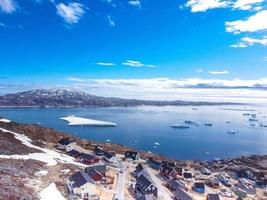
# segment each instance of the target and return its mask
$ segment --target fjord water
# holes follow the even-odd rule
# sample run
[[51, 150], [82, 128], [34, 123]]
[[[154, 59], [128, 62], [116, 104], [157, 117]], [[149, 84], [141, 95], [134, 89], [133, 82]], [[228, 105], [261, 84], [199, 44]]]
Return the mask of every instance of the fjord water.
[[[108, 108], [0, 108], [0, 116], [22, 123], [33, 123], [52, 128], [72, 134], [76, 135], [82, 138], [87, 139], [121, 144], [143, 150], [162, 154], [177, 159], [187, 159], [210, 160], [216, 158], [236, 157], [244, 155], [255, 154], [267, 154], [267, 128], [261, 127], [251, 127], [248, 116], [243, 116], [242, 113], [248, 113], [248, 111], [234, 110], [224, 110], [225, 106], [199, 106], [196, 111], [189, 106], [180, 106], [176, 107], [166, 106], [163, 107], [149, 106], [123, 108], [122, 107]], [[66, 122], [59, 119], [69, 115], [73, 115], [81, 117], [99, 120], [110, 121], [118, 124], [118, 127], [92, 127], [68, 126]], [[249, 109], [255, 109], [255, 111], [249, 111], [249, 113], [256, 113], [260, 123], [267, 124], [267, 119], [263, 117], [267, 115], [267, 110], [266, 106], [260, 105], [255, 106], [248, 106]], [[170, 124], [179, 123], [183, 124], [184, 120], [191, 120], [200, 123], [200, 126], [192, 126], [188, 129], [172, 129]], [[245, 106], [228, 106], [228, 108], [243, 109]], [[234, 135], [226, 132], [233, 129], [239, 132]], [[212, 122], [213, 127], [204, 126], [204, 122]], [[225, 122], [230, 121], [230, 123]]]

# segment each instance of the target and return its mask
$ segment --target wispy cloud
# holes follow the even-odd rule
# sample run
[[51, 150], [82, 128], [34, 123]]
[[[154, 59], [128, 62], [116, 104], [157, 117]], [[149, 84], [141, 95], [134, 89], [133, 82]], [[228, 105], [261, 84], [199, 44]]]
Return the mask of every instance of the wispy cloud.
[[259, 44], [265, 46], [267, 46], [267, 36], [262, 37], [264, 38], [258, 39], [249, 37], [245, 37], [241, 38], [241, 41], [236, 44], [232, 45], [231, 46], [231, 47], [236, 48], [243, 48], [254, 45], [255, 44]]
[[239, 20], [225, 23], [226, 27], [226, 31], [229, 32], [236, 34], [238, 34], [242, 32], [255, 32], [265, 30], [267, 29], [267, 10], [262, 10], [251, 16], [245, 20]]
[[116, 24], [112, 16], [108, 15], [107, 16], [107, 20], [109, 24], [111, 27], [115, 27]]
[[214, 75], [224, 75], [229, 74], [229, 71], [225, 70], [223, 71], [210, 71], [207, 73]]
[[257, 6], [261, 4], [260, 3], [264, 2], [266, 0], [238, 0], [234, 2], [232, 7], [235, 9], [246, 10], [250, 10], [252, 9], [257, 10], [262, 7]]
[[67, 77], [66, 80], [76, 82], [83, 83], [81, 82], [86, 82], [86, 80], [80, 78], [74, 77]]
[[230, 0], [188, 0], [186, 4], [185, 3], [185, 7], [189, 7], [191, 10], [191, 12], [204, 12], [211, 9], [224, 8], [231, 8], [235, 10], [254, 10], [258, 11], [262, 9], [262, 2], [263, 4], [265, 0], [234, 0], [236, 1]]
[[124, 62], [123, 61], [122, 65], [133, 67], [142, 68], [142, 67], [151, 68], [157, 68], [157, 66], [152, 64], [144, 64], [139, 61], [132, 60], [128, 60]]
[[230, 3], [230, 1], [222, 0], [188, 0], [186, 4], [186, 7], [190, 7], [192, 13], [193, 12], [204, 12], [210, 9], [219, 8], [223, 8], [227, 7]]
[[0, 0], [0, 11], [6, 13], [11, 13], [15, 11], [16, 11], [17, 5], [15, 1], [11, 0]]
[[105, 66], [114, 66], [115, 64], [116, 63], [108, 62], [97, 62], [96, 65]]
[[131, 6], [140, 7], [141, 7], [141, 3], [140, 0], [131, 0], [128, 2]]
[[59, 3], [57, 6], [56, 4], [57, 14], [60, 16], [64, 19], [66, 23], [70, 24], [74, 24], [79, 22], [80, 18], [84, 15], [85, 11], [85, 7], [82, 4], [78, 3], [68, 3], [70, 4]]

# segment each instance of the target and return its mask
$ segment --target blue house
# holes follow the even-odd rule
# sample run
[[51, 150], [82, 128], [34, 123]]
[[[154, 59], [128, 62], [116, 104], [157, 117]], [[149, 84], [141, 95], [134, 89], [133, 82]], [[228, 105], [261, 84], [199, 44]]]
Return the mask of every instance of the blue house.
[[205, 187], [204, 183], [200, 182], [196, 182], [196, 184], [195, 182], [192, 189], [196, 192], [199, 193], [203, 194], [201, 193], [205, 193]]

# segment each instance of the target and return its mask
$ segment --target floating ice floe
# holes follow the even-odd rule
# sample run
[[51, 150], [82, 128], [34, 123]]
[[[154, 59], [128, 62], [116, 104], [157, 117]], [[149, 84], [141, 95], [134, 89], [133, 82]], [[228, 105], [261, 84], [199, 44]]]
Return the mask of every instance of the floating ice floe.
[[110, 127], [117, 126], [117, 124], [112, 122], [103, 121], [90, 119], [79, 117], [77, 117], [73, 115], [65, 117], [59, 118], [68, 122], [68, 125], [73, 126], [103, 126]]
[[42, 148], [31, 143], [31, 139], [25, 135], [16, 133], [2, 128], [0, 128], [0, 130], [4, 132], [13, 134], [17, 140], [21, 141], [22, 144], [31, 148], [42, 151], [41, 153], [31, 153], [27, 155], [0, 155], [0, 158], [7, 159], [16, 159], [31, 160], [29, 159], [36, 160], [41, 162], [45, 162], [48, 166], [53, 166], [57, 164], [57, 162], [66, 163], [85, 167], [87, 166], [81, 163], [77, 162], [76, 162], [74, 158], [69, 156], [65, 154], [62, 154], [53, 150]]
[[1, 117], [0, 122], [8, 123], [12, 122], [11, 121], [7, 119], [2, 118]]
[[51, 184], [40, 192], [40, 200], [66, 200], [58, 190], [56, 187], [55, 183], [51, 183]]

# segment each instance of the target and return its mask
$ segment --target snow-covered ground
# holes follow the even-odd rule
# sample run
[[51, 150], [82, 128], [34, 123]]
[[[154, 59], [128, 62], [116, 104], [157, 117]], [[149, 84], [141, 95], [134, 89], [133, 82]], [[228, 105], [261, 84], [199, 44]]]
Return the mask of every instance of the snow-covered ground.
[[66, 200], [62, 195], [57, 189], [55, 183], [51, 183], [47, 188], [43, 189], [40, 193], [40, 200]]
[[21, 141], [21, 143], [31, 148], [36, 149], [42, 151], [42, 153], [31, 153], [27, 155], [0, 155], [0, 158], [11, 159], [22, 159], [26, 160], [31, 159], [39, 161], [44, 162], [49, 166], [52, 166], [57, 164], [57, 162], [66, 163], [81, 166], [85, 167], [87, 165], [81, 164], [83, 163], [76, 162], [74, 158], [64, 154], [59, 153], [53, 150], [42, 148], [32, 144], [31, 141], [31, 139], [25, 135], [20, 134], [1, 128], [0, 129], [1, 131], [13, 134], [17, 140]]
[[59, 118], [66, 121], [70, 124], [67, 124], [71, 126], [78, 125], [96, 126], [117, 126], [117, 124], [112, 122], [102, 121], [90, 119], [85, 118], [77, 117], [73, 115], [72, 115], [70, 116], [69, 116], [61, 118]]
[[11, 121], [7, 119], [2, 118], [1, 117], [0, 122], [8, 123], [12, 122]]

